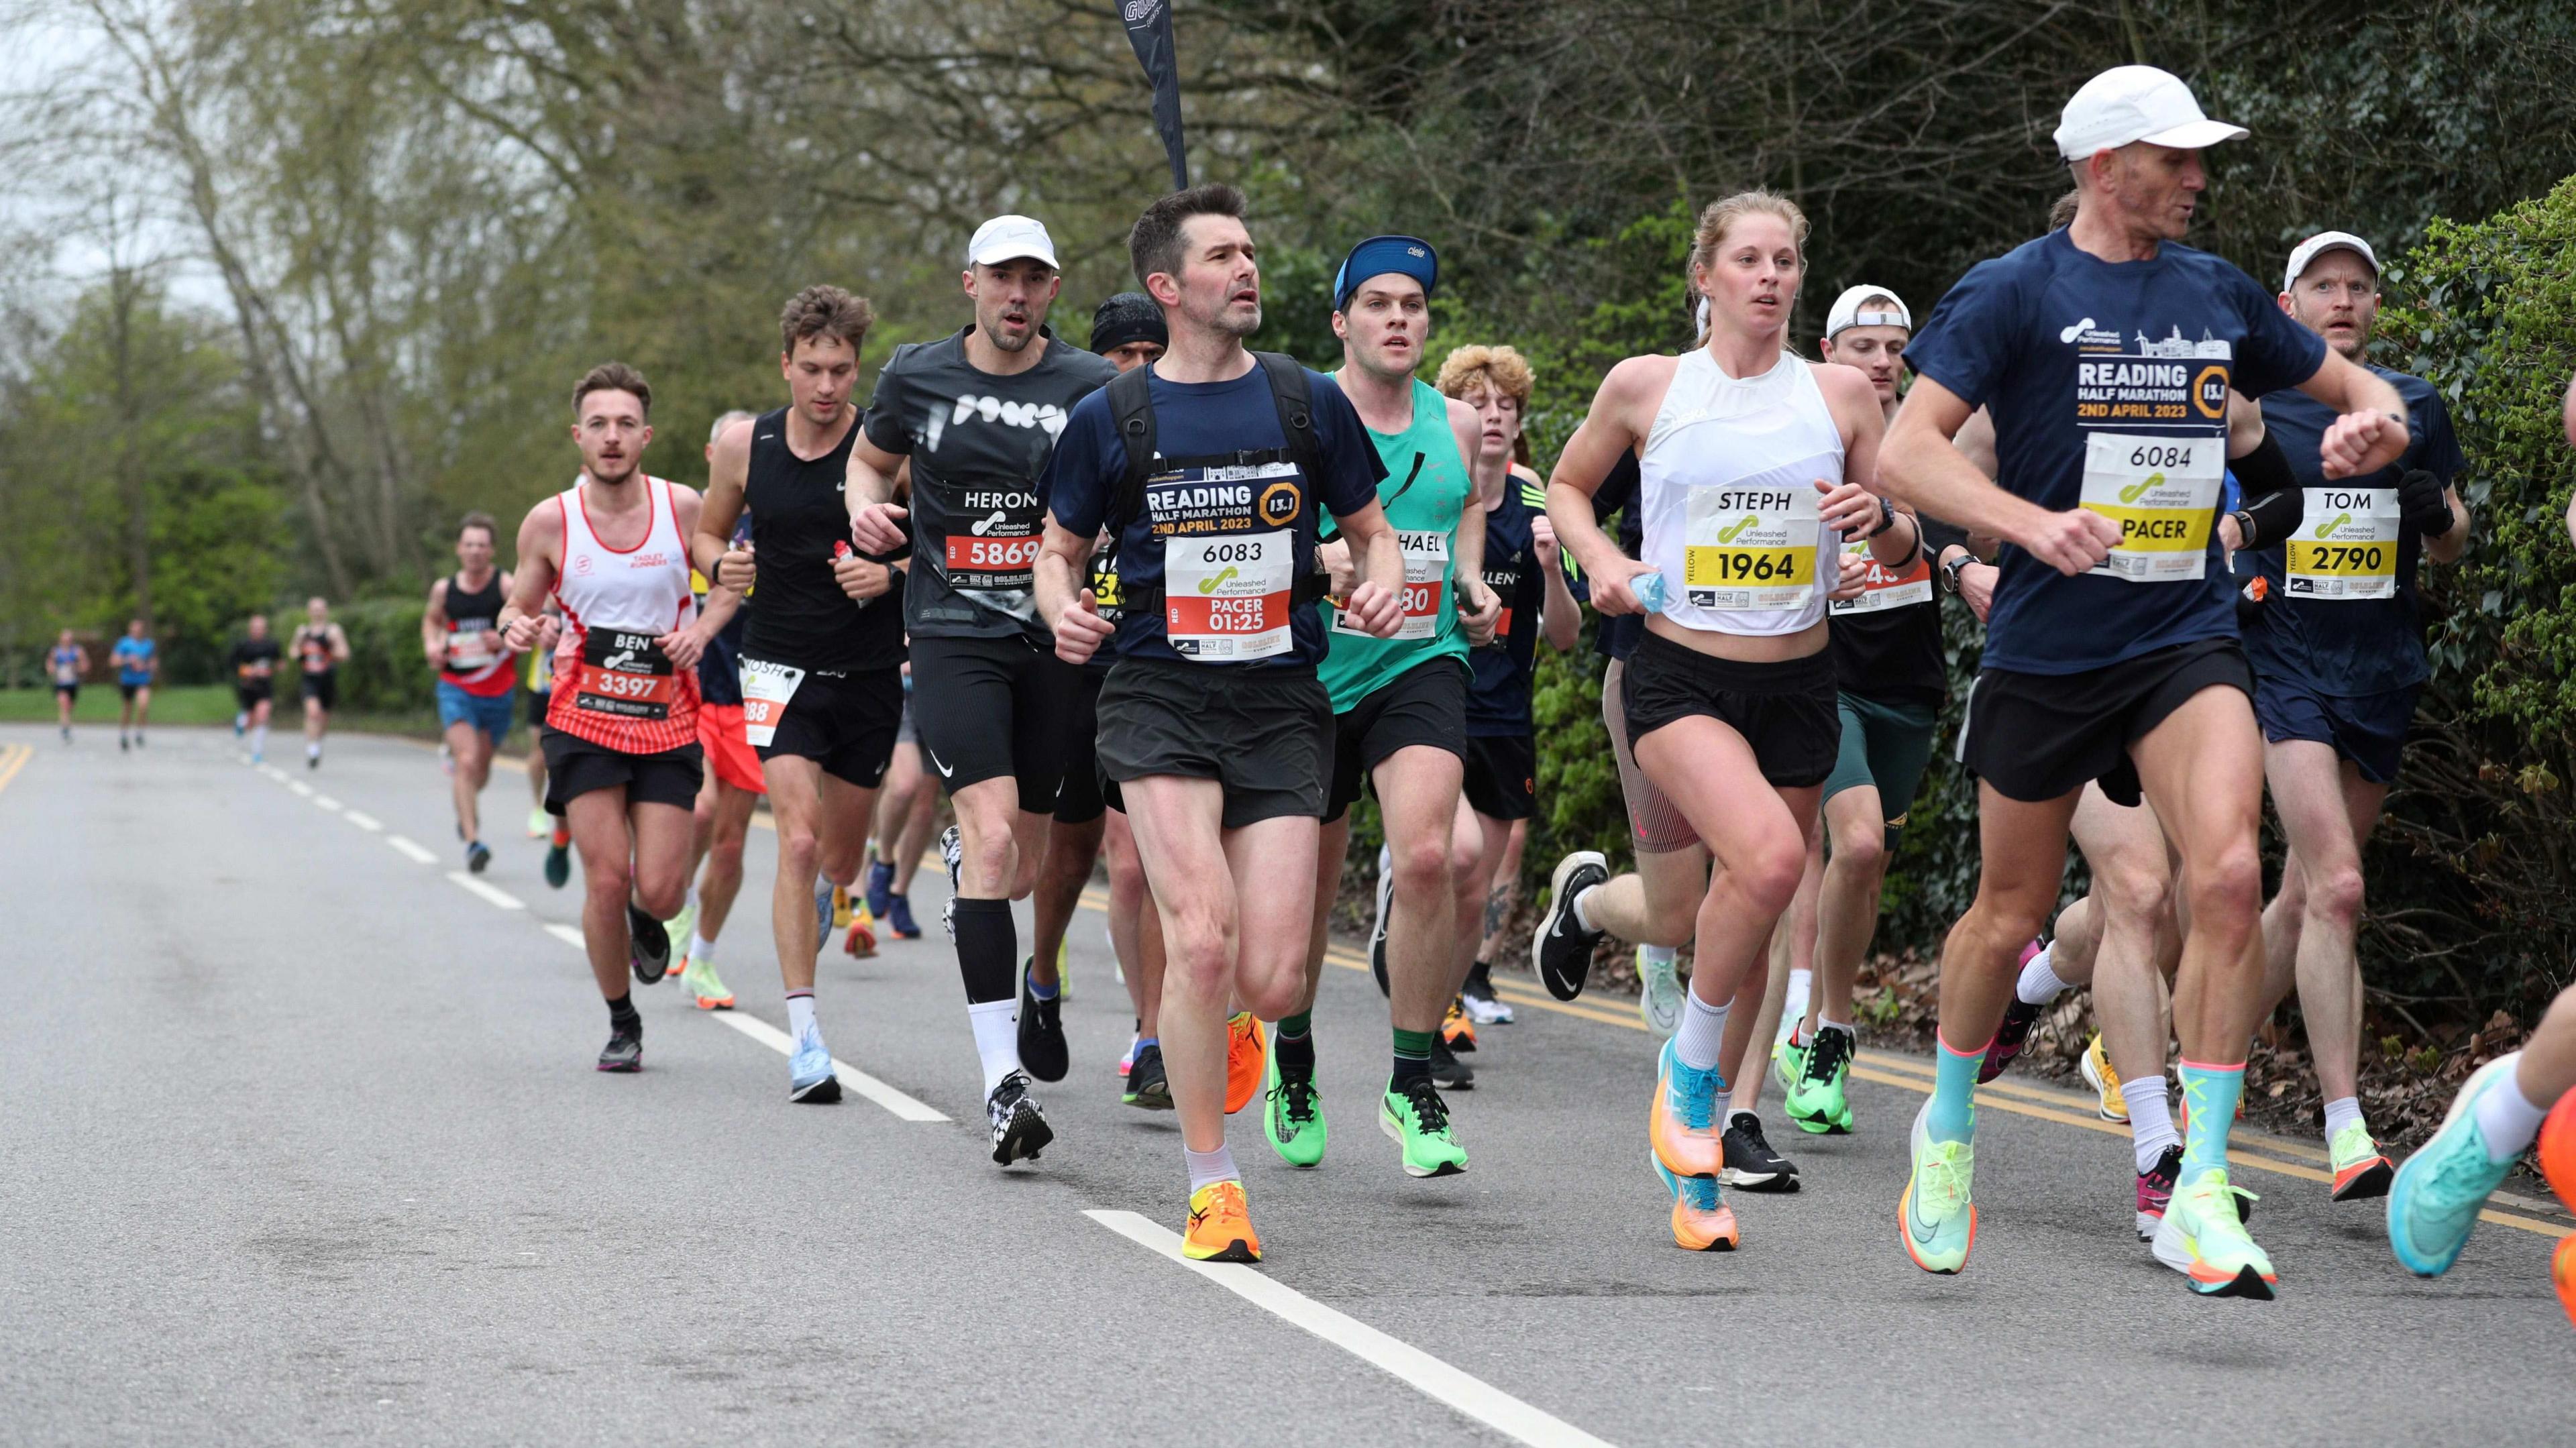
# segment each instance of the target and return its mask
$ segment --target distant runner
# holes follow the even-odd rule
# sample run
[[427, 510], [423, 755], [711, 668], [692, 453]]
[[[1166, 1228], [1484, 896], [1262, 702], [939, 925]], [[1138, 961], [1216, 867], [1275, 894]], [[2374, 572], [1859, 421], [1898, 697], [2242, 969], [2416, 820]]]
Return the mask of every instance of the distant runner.
[[72, 717], [82, 680], [89, 668], [89, 657], [84, 646], [76, 642], [73, 631], [67, 628], [60, 632], [56, 645], [47, 653], [47, 666], [54, 688], [62, 742], [68, 746], [72, 741]]
[[131, 747], [142, 748], [152, 689], [160, 665], [155, 641], [148, 636], [146, 621], [138, 617], [130, 621], [126, 631], [111, 650], [111, 665], [116, 669], [121, 700], [119, 739], [121, 752], [128, 748], [128, 729], [131, 729]]
[[330, 711], [336, 707], [338, 667], [350, 658], [350, 648], [344, 629], [330, 618], [327, 601], [317, 596], [308, 600], [306, 621], [297, 627], [289, 647], [298, 662], [308, 769], [318, 769]]
[[480, 835], [479, 795], [489, 776], [492, 757], [511, 729], [514, 680], [509, 651], [495, 622], [512, 589], [512, 577], [494, 566], [496, 525], [488, 513], [468, 512], [459, 525], [455, 549], [461, 569], [432, 585], [422, 622], [423, 650], [439, 674], [436, 689], [440, 722], [452, 763], [451, 790], [458, 830], [469, 872], [480, 874], [492, 856]]
[[234, 645], [228, 656], [228, 671], [232, 675], [239, 710], [235, 725], [236, 737], [248, 733], [253, 764], [262, 763], [273, 701], [273, 680], [282, 656], [278, 641], [270, 636], [268, 618], [263, 614], [253, 614], [247, 621], [247, 637]]

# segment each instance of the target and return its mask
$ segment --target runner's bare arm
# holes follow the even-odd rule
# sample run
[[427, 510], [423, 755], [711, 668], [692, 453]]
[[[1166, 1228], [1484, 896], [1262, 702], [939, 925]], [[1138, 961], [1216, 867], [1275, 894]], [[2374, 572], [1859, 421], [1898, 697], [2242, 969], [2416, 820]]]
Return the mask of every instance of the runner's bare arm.
[[1393, 637], [1401, 625], [1404, 566], [1400, 541], [1387, 521], [1382, 507], [1373, 498], [1363, 507], [1347, 515], [1333, 515], [1337, 528], [1351, 543], [1361, 561], [1358, 582], [1351, 591], [1342, 609], [1344, 619], [1356, 622], [1363, 632], [1381, 639]]
[[2319, 442], [2324, 474], [2329, 480], [2368, 474], [2399, 460], [2410, 441], [2406, 406], [2393, 386], [2365, 368], [2328, 349], [2322, 367], [2297, 389], [2337, 410], [2340, 415], [2328, 428]]
[[446, 646], [448, 619], [445, 608], [449, 580], [443, 577], [432, 584], [422, 619], [422, 641], [425, 654], [432, 666], [443, 666], [446, 660]]
[[529, 652], [539, 644], [545, 600], [556, 582], [563, 540], [563, 508], [551, 497], [533, 506], [519, 528], [515, 553], [520, 565], [515, 575], [505, 581], [505, 601], [497, 620], [505, 645], [515, 653]]
[[1542, 512], [1532, 519], [1533, 554], [1543, 576], [1542, 633], [1551, 647], [1561, 653], [1572, 651], [1579, 643], [1580, 605], [1572, 596], [1550, 519]]
[[1487, 463], [1482, 456], [1482, 423], [1476, 411], [1461, 400], [1448, 399], [1447, 408], [1455, 442], [1468, 465], [1472, 490], [1463, 507], [1452, 547], [1452, 574], [1456, 582], [1459, 622], [1473, 648], [1489, 644], [1500, 619], [1501, 602], [1484, 583], [1482, 573], [1486, 536], [1483, 519], [1486, 503], [1500, 497], [1502, 488], [1510, 485], [1508, 457]]
[[1977, 533], [1989, 534], [2016, 544], [2067, 576], [2085, 573], [2103, 560], [2122, 535], [2118, 522], [2082, 508], [2056, 513], [2004, 490], [1986, 476], [1952, 441], [1970, 419], [1969, 403], [1930, 377], [1918, 374], [1878, 455], [1878, 477], [1889, 496]]
[[347, 662], [352, 656], [351, 647], [344, 629], [341, 625], [335, 622], [329, 626], [329, 639], [332, 656], [336, 662]]
[[909, 459], [881, 449], [870, 440], [862, 427], [855, 435], [846, 471], [845, 501], [849, 511], [852, 541], [861, 549], [877, 553], [890, 553], [900, 548], [907, 537], [907, 510], [893, 502], [896, 476]]
[[751, 550], [732, 550], [729, 542], [742, 511], [754, 421], [746, 419], [727, 427], [716, 439], [710, 465], [709, 486], [700, 504], [697, 527], [689, 536], [692, 563], [704, 577], [740, 593], [747, 593], [755, 582]]
[[1050, 511], [1045, 520], [1045, 531], [1033, 576], [1038, 611], [1055, 636], [1057, 656], [1071, 663], [1086, 663], [1115, 631], [1115, 626], [1099, 614], [1090, 591], [1079, 586], [1086, 573], [1093, 547], [1093, 537], [1065, 529]]
[[[677, 668], [693, 667], [712, 640], [723, 630], [738, 611], [742, 600], [738, 593], [711, 580], [697, 617], [689, 629], [676, 631], [658, 641]], [[703, 508], [703, 498], [693, 489], [675, 485], [672, 491], [675, 520], [684, 538], [692, 535]]]
[[[1638, 408], [1649, 425], [1653, 411], [1648, 399], [1659, 400], [1672, 370], [1672, 359], [1631, 358], [1613, 366], [1597, 391], [1586, 418], [1562, 450], [1548, 484], [1546, 513], [1560, 547], [1574, 556], [1577, 565], [1589, 580], [1593, 607], [1604, 615], [1644, 613], [1629, 584], [1633, 578], [1656, 571], [1649, 565], [1627, 557], [1594, 518], [1591, 500], [1623, 455], [1643, 444]], [[1645, 365], [1659, 361], [1665, 364], [1660, 370]]]

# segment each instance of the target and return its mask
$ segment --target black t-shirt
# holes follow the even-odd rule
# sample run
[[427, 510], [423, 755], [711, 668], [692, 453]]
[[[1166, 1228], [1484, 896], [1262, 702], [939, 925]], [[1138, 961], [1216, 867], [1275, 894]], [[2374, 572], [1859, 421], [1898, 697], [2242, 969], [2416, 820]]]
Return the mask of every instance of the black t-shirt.
[[850, 550], [848, 513], [844, 501], [848, 455], [859, 426], [857, 420], [832, 451], [811, 461], [795, 457], [786, 443], [785, 407], [755, 419], [744, 499], [752, 518], [757, 575], [742, 649], [748, 656], [814, 672], [837, 674], [900, 667], [904, 654], [903, 612], [884, 595], [862, 602], [844, 594], [832, 571], [837, 557]]
[[1905, 568], [1890, 570], [1869, 558], [1867, 542], [1850, 542], [1870, 564], [1869, 585], [1862, 597], [1830, 605], [1829, 647], [1841, 692], [1879, 703], [1937, 709], [1947, 697], [1947, 676], [1940, 613], [1937, 555], [1950, 542], [1964, 542], [1964, 534], [1927, 520], [1915, 558]]
[[[740, 659], [749, 616], [748, 606], [738, 607], [723, 629], [710, 638], [696, 668], [702, 703], [729, 706], [743, 704], [740, 683]], [[751, 519], [747, 511], [737, 521], [731, 540], [737, 547], [752, 537]], [[692, 581], [698, 604], [703, 609], [707, 580], [693, 570]]]
[[273, 636], [256, 639], [244, 639], [235, 644], [229, 654], [229, 665], [238, 687], [257, 689], [269, 687], [282, 653], [280, 643]]
[[1544, 486], [1514, 475], [1507, 479], [1501, 503], [1484, 513], [1486, 535], [1482, 579], [1503, 605], [1493, 642], [1469, 651], [1470, 683], [1464, 710], [1470, 737], [1511, 737], [1532, 734], [1532, 668], [1545, 592], [1544, 574], [1535, 554], [1533, 521], [1545, 510]]
[[915, 552], [902, 611], [912, 635], [928, 637], [1050, 637], [1034, 606], [1033, 568], [1043, 529], [1038, 480], [1075, 403], [1117, 374], [1113, 363], [1041, 334], [1043, 351], [1034, 367], [1005, 377], [973, 367], [964, 347], [971, 326], [943, 339], [899, 348], [884, 367], [864, 423], [869, 441], [883, 451], [912, 459], [910, 516]]
[[[1617, 538], [1624, 555], [1637, 558], [1642, 550], [1641, 466], [1634, 451], [1623, 453], [1595, 493], [1593, 504], [1596, 522], [1604, 521], [1615, 513], [1623, 515]], [[1596, 650], [1605, 658], [1622, 661], [1629, 658], [1644, 635], [1646, 618], [1638, 613], [1602, 617], [1596, 635]], [[1577, 577], [1578, 597], [1589, 600], [1588, 582]]]

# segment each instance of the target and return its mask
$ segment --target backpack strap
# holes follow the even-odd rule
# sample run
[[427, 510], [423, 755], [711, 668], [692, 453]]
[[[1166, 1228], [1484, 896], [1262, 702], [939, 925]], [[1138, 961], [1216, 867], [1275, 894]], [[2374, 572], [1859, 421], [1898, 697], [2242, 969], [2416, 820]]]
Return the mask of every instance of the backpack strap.
[[1105, 387], [1115, 430], [1124, 452], [1126, 466], [1102, 522], [1114, 539], [1123, 535], [1126, 524], [1145, 510], [1145, 487], [1156, 453], [1156, 427], [1150, 392], [1149, 367], [1139, 366], [1115, 376]]
[[1253, 355], [1270, 384], [1289, 458], [1298, 466], [1309, 487], [1318, 490], [1317, 507], [1321, 507], [1320, 490], [1323, 478], [1322, 448], [1313, 421], [1313, 401], [1306, 368], [1285, 353], [1255, 351]]

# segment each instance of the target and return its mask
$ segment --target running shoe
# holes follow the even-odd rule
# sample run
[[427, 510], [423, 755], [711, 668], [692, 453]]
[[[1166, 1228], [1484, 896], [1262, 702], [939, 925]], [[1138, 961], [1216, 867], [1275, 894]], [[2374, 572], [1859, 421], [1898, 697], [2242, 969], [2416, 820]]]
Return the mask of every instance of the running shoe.
[[1173, 1105], [1159, 1043], [1144, 1045], [1135, 1051], [1122, 1092], [1121, 1103], [1146, 1110], [1171, 1110]]
[[682, 984], [701, 1011], [730, 1010], [735, 1008], [735, 997], [724, 985], [711, 962], [691, 959], [682, 970]]
[[2253, 1195], [2231, 1184], [2224, 1167], [2213, 1167], [2188, 1183], [2176, 1184], [2150, 1242], [2155, 1258], [2187, 1276], [2192, 1290], [2202, 1295], [2272, 1300], [2278, 1278], [2269, 1259], [2247, 1234], [2236, 1197]]
[[1061, 1020], [1061, 995], [1043, 1000], [1033, 995], [1033, 957], [1024, 961], [1022, 972], [1023, 982], [1017, 1006], [1017, 1050], [1023, 1064], [1036, 1080], [1049, 1083], [1063, 1080], [1069, 1071], [1069, 1048]]
[[2140, 1242], [2152, 1242], [2160, 1225], [2178, 1177], [2184, 1149], [2178, 1144], [2165, 1146], [2152, 1168], [2137, 1175], [2135, 1206], [2135, 1227]]
[[1195, 1261], [1254, 1263], [1261, 1259], [1260, 1243], [1250, 1223], [1244, 1189], [1238, 1180], [1216, 1182], [1191, 1193], [1183, 1245], [1185, 1258]]
[[1795, 1033], [1803, 1018], [1789, 1014], [1784, 1010], [1782, 1022], [1772, 1048], [1771, 1057], [1773, 1076], [1784, 1092], [1793, 1089], [1804, 1072], [1811, 1044], [1798, 1042]]
[[2124, 1085], [2108, 1057], [2101, 1034], [2097, 1031], [2092, 1036], [2080, 1061], [2081, 1075], [2097, 1094], [2097, 1113], [2102, 1120], [2124, 1124], [2129, 1121]]
[[1672, 1041], [1667, 1040], [1659, 1052], [1659, 1077], [1650, 1116], [1650, 1141], [1658, 1161], [1675, 1175], [1720, 1180], [1724, 1169], [1723, 1133], [1716, 1121], [1717, 1103], [1727, 1088], [1718, 1069], [1695, 1069], [1681, 1063]]
[[1454, 1051], [1462, 1053], [1472, 1052], [1478, 1049], [1473, 1023], [1468, 1017], [1463, 994], [1454, 997], [1444, 1016], [1440, 1031], [1440, 1039]]
[[604, 1072], [634, 1072], [640, 1070], [641, 1043], [640, 1024], [634, 1029], [614, 1028], [607, 1044], [598, 1057], [597, 1070]]
[[1851, 1033], [1839, 1027], [1819, 1027], [1817, 1040], [1805, 1052], [1801, 1069], [1794, 1083], [1786, 1089], [1783, 1112], [1798, 1128], [1811, 1134], [1849, 1134], [1855, 1125], [1846, 1090], [1849, 1065], [1857, 1051]]
[[670, 937], [659, 920], [630, 902], [627, 907], [627, 920], [630, 932], [630, 963], [637, 981], [648, 985], [657, 983], [668, 973], [671, 959]]
[[671, 962], [672, 969], [685, 970], [689, 962], [688, 943], [691, 939], [697, 908], [694, 903], [684, 900], [683, 908], [677, 915], [663, 922], [663, 928], [667, 938], [676, 945]]
[[1641, 984], [1639, 1007], [1646, 1029], [1667, 1038], [1677, 1030], [1683, 1011], [1684, 987], [1677, 972], [1677, 958], [1667, 954], [1660, 959], [1650, 958], [1650, 946], [1639, 945], [1635, 953], [1635, 968]]
[[864, 887], [864, 898], [871, 915], [881, 920], [886, 918], [892, 896], [893, 866], [887, 862], [871, 858]]
[[1123, 1078], [1132, 1070], [1137, 1053], [1142, 1041], [1141, 1035], [1131, 1034], [1131, 1042], [1114, 1064], [1113, 1074]]
[[854, 901], [847, 928], [843, 935], [843, 949], [845, 954], [858, 959], [872, 958], [877, 952], [876, 923], [866, 910], [863, 902]]
[[836, 884], [832, 886], [830, 894], [830, 913], [829, 928], [836, 931], [846, 929], [852, 921], [852, 901], [847, 889]]
[[1435, 1036], [1430, 1049], [1430, 1068], [1433, 1082], [1445, 1090], [1473, 1090], [1475, 1075], [1474, 1069], [1458, 1057], [1445, 1040]]
[[919, 939], [923, 932], [915, 921], [906, 895], [894, 894], [888, 897], [888, 910], [878, 918], [885, 921], [891, 934], [898, 939]]
[[1022, 1072], [1012, 1071], [992, 1090], [987, 1101], [987, 1115], [992, 1129], [993, 1161], [1005, 1167], [1020, 1159], [1037, 1160], [1043, 1148], [1052, 1141], [1053, 1134], [1037, 1101], [1030, 1095], [1028, 1079]]
[[810, 1026], [796, 1038], [790, 1059], [791, 1075], [790, 1102], [812, 1104], [828, 1104], [838, 1102], [842, 1094], [835, 1067], [817, 1027]]
[[1964, 1267], [1975, 1236], [1976, 1212], [1972, 1199], [1973, 1149], [1969, 1142], [1932, 1142], [1926, 1124], [1930, 1102], [1919, 1108], [1910, 1133], [1912, 1166], [1907, 1186], [1900, 1199], [1900, 1237], [1914, 1263], [1930, 1273], [1955, 1274]]
[[1476, 1025], [1509, 1024], [1515, 1021], [1514, 1009], [1495, 993], [1490, 978], [1490, 965], [1478, 961], [1472, 968], [1461, 992], [1461, 999], [1470, 1020]]
[[308, 771], [317, 771], [321, 762], [321, 753], [317, 750], [308, 753]]
[[543, 878], [550, 888], [559, 890], [565, 887], [569, 878], [571, 863], [571, 850], [569, 842], [558, 844], [550, 843], [543, 867]]
[[1387, 945], [1394, 886], [1391, 847], [1382, 845], [1377, 858], [1378, 871], [1374, 891], [1375, 910], [1369, 948], [1371, 971], [1383, 997], [1390, 997], [1387, 957]]
[[527, 826], [527, 836], [532, 839], [544, 839], [551, 833], [551, 818], [542, 807], [532, 807]]
[[1237, 1013], [1228, 1019], [1226, 1113], [1230, 1115], [1240, 1111], [1253, 1100], [1263, 1085], [1268, 1048], [1266, 1035], [1248, 1010]]
[[478, 875], [486, 871], [491, 859], [491, 852], [482, 842], [476, 840], [467, 842], [465, 853], [465, 863], [469, 872]]
[[832, 938], [832, 886], [828, 876], [817, 874], [814, 884], [814, 896], [817, 930], [817, 950], [818, 954]]
[[2395, 1171], [2388, 1194], [2387, 1218], [2391, 1245], [2400, 1263], [2418, 1276], [2437, 1276], [2448, 1270], [2466, 1245], [2486, 1200], [2511, 1170], [2515, 1157], [2493, 1161], [2474, 1110], [2477, 1100], [2491, 1090], [2515, 1088], [2513, 1073], [2521, 1055], [2517, 1051], [2488, 1062], [2466, 1080], [2437, 1132]]
[[1605, 884], [1609, 878], [1604, 857], [1595, 851], [1577, 851], [1562, 859], [1552, 874], [1549, 905], [1534, 934], [1532, 946], [1533, 965], [1548, 990], [1559, 1000], [1570, 1001], [1580, 996], [1591, 968], [1593, 949], [1605, 932], [1582, 927], [1573, 908], [1575, 899], [1586, 890]]
[[1382, 1133], [1400, 1145], [1404, 1173], [1417, 1178], [1437, 1177], [1462, 1173], [1467, 1169], [1467, 1155], [1454, 1139], [1448, 1109], [1431, 1079], [1416, 1077], [1400, 1090], [1390, 1089], [1382, 1096], [1379, 1120]]
[[1750, 1191], [1787, 1194], [1797, 1192], [1800, 1186], [1797, 1167], [1770, 1147], [1757, 1114], [1750, 1112], [1733, 1113], [1722, 1139], [1725, 1163], [1721, 1176], [1723, 1184]]
[[1980, 1064], [1977, 1081], [1981, 1085], [1994, 1080], [2007, 1070], [2026, 1045], [2030, 1031], [2048, 1006], [2028, 1004], [2015, 996], [2008, 1006], [2001, 1023]]
[[1328, 1134], [1311, 1065], [1282, 1066], [1273, 1055], [1265, 1101], [1265, 1132], [1277, 1155], [1291, 1166], [1307, 1169], [1318, 1165], [1324, 1153]]
[[949, 879], [950, 889], [942, 910], [943, 928], [952, 942], [955, 938], [954, 917], [956, 902], [962, 887], [962, 835], [958, 826], [952, 824], [943, 831], [938, 842], [940, 857]]
[[2335, 1133], [2330, 1142], [2330, 1162], [2333, 1179], [2330, 1199], [2338, 1202], [2380, 1197], [2387, 1195], [2394, 1167], [2380, 1151], [2365, 1124], [2356, 1123]]
[[1669, 1223], [1676, 1246], [1695, 1251], [1733, 1251], [1740, 1243], [1740, 1230], [1732, 1209], [1724, 1204], [1720, 1183], [1709, 1179], [1679, 1177], [1668, 1171], [1650, 1150], [1649, 1162], [1673, 1199]]

